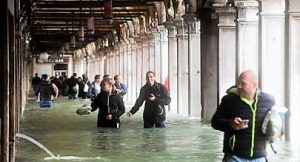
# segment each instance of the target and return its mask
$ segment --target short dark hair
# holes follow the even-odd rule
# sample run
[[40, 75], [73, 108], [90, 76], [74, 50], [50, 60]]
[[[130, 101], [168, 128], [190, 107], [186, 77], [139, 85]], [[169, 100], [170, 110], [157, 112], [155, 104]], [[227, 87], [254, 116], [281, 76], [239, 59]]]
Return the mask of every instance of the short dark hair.
[[94, 79], [96, 79], [94, 80], [100, 79], [101, 76], [99, 75], [95, 75]]
[[110, 75], [109, 74], [105, 74], [104, 76], [103, 74], [103, 79], [110, 78]]
[[48, 77], [48, 75], [46, 74], [42, 74], [42, 79], [46, 80]]
[[156, 76], [154, 72], [152, 71], [148, 71], [146, 74], [146, 78], [148, 75], [148, 74], [152, 73], [155, 77]]
[[114, 78], [114, 80], [118, 80], [116, 79], [121, 75], [115, 75]]

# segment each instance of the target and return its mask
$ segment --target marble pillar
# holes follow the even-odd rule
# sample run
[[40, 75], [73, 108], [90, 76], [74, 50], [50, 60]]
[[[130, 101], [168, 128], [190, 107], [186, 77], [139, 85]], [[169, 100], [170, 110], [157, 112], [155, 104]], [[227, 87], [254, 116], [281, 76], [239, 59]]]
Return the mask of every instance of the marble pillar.
[[219, 60], [218, 65], [218, 69], [219, 73], [218, 76], [219, 80], [218, 87], [219, 91], [218, 100], [219, 102], [223, 96], [226, 95], [226, 90], [230, 87], [236, 84], [236, 75], [237, 77], [236, 70], [237, 65], [236, 58], [236, 24], [235, 26], [236, 10], [232, 7], [225, 4], [228, 2], [222, 1], [218, 1], [220, 2], [214, 4], [216, 14], [218, 15], [218, 21], [219, 19], [218, 28], [219, 33], [218, 54]]
[[159, 33], [157, 28], [153, 28], [151, 31], [154, 37], [154, 66], [155, 64], [154, 69], [155, 69], [154, 71], [156, 74], [156, 80], [159, 81], [160, 81], [160, 76], [161, 70], [160, 72], [161, 66], [161, 61], [160, 63], [161, 58], [160, 55], [161, 55], [160, 51], [161, 53], [160, 42], [160, 33]]
[[[143, 61], [142, 68], [142, 76], [146, 76], [145, 75], [149, 70], [149, 54], [148, 50], [149, 52], [148, 45], [148, 39], [147, 34], [143, 34], [141, 35], [142, 43], [142, 63]], [[142, 85], [146, 84], [146, 80], [144, 77], [142, 80]]]
[[[163, 25], [162, 27], [161, 25], [157, 27], [158, 31], [160, 35], [160, 75], [160, 80], [158, 80], [159, 82], [163, 84], [167, 84], [168, 81], [168, 34], [167, 30]], [[169, 85], [165, 85], [167, 86]]]
[[237, 31], [237, 42], [236, 46], [237, 54], [237, 58], [238, 62], [237, 67], [237, 74], [240, 74], [242, 71], [250, 69], [257, 73], [259, 72], [259, 61], [258, 54], [259, 50], [258, 37], [258, 17], [258, 2], [255, 0], [237, 0], [235, 1], [234, 1], [237, 11], [237, 17], [236, 21]]
[[300, 107], [299, 99], [300, 97], [300, 40], [300, 1], [296, 0], [289, 0], [289, 5], [287, 13], [288, 13], [287, 44], [286, 42], [288, 54], [287, 62], [288, 68], [287, 81], [288, 79], [288, 87], [286, 99], [288, 100], [287, 105], [289, 109], [288, 116], [291, 118], [288, 120], [289, 124], [288, 129], [290, 133], [290, 138], [296, 143], [300, 143], [299, 136], [300, 125], [298, 124], [300, 121], [299, 117], [300, 111], [299, 107]]
[[188, 33], [187, 35], [188, 30], [187, 25], [183, 20], [182, 18], [178, 18], [174, 20], [177, 30], [177, 46], [178, 76], [178, 111], [180, 115], [188, 116], [189, 114], [190, 107], [189, 102], [189, 89], [188, 82], [189, 84], [188, 74], [189, 76], [188, 65], [189, 62], [188, 57]]
[[263, 0], [262, 3], [260, 15], [261, 25], [261, 31], [260, 38], [261, 46], [260, 53], [261, 67], [261, 77], [260, 86], [263, 91], [274, 95], [277, 104], [284, 105], [285, 87], [284, 83], [285, 81], [285, 36], [285, 1], [283, 0]]
[[189, 115], [192, 116], [197, 117], [201, 117], [202, 106], [201, 105], [201, 58], [200, 27], [200, 21], [197, 19], [195, 14], [185, 14], [184, 17], [185, 21], [188, 25], [188, 64], [189, 62], [188, 69], [189, 73], [188, 77], [189, 93]]
[[178, 74], [177, 69], [178, 65], [177, 60], [177, 36], [176, 38], [177, 32], [174, 22], [170, 21], [169, 21], [165, 23], [165, 25], [168, 30], [168, 65], [169, 87], [169, 91], [171, 99], [172, 100], [169, 106], [169, 112], [173, 114], [177, 114], [178, 112], [178, 98], [177, 100], [178, 96], [177, 88], [178, 90], [177, 83]]
[[152, 32], [151, 32], [147, 34], [148, 40], [148, 46], [149, 62], [149, 70], [154, 71], [155, 71], [155, 43], [154, 34], [153, 36]]
[[142, 81], [145, 80], [145, 75], [142, 74], [143, 63], [142, 52], [142, 39], [140, 38], [136, 38], [135, 41], [137, 42], [136, 55], [136, 71], [137, 77], [136, 82], [137, 92], [136, 94], [138, 97], [140, 89], [142, 85]]

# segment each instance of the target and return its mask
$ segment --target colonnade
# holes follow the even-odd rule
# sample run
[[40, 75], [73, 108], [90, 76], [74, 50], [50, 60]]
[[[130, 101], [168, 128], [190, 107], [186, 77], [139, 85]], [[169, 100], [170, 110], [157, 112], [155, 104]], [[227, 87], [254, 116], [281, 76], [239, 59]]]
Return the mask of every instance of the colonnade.
[[[149, 70], [156, 72], [157, 82], [167, 83], [172, 101], [169, 107], [169, 112], [186, 116], [200, 117], [205, 121], [209, 121], [222, 97], [226, 94], [226, 89], [235, 84], [238, 74], [247, 69], [253, 69], [259, 76], [259, 85], [262, 90], [274, 95], [277, 104], [287, 106], [290, 110], [290, 114], [296, 113], [299, 106], [296, 98], [300, 96], [300, 60], [299, 46], [300, 18], [300, 3], [296, 0], [285, 1], [281, 0], [274, 1], [270, 0], [259, 1], [255, 0], [237, 0], [231, 3], [226, 0], [215, 0], [211, 7], [206, 8], [196, 14], [190, 11], [182, 15], [178, 15], [156, 25], [151, 25], [144, 29], [140, 25], [140, 32], [130, 33], [130, 25], [124, 23], [121, 35], [120, 41], [108, 46], [103, 46], [94, 54], [89, 56], [89, 65], [94, 68], [88, 70], [91, 78], [95, 73], [115, 75], [120, 74], [129, 88], [126, 100], [131, 103], [135, 101], [141, 87], [145, 82], [145, 73]], [[98, 66], [103, 71], [96, 71]]]

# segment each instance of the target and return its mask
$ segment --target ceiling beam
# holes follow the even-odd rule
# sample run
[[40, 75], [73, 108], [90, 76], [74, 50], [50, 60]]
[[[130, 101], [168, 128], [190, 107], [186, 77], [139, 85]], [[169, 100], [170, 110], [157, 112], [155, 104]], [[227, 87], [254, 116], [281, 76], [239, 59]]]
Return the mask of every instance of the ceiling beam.
[[[32, 4], [37, 8], [82, 8], [99, 7], [97, 6], [102, 7], [103, 5], [103, 1], [37, 1]], [[115, 7], [125, 7], [123, 6], [130, 7], [140, 7], [147, 8], [147, 5], [141, 2], [143, 1], [139, 0], [132, 0], [116, 1], [114, 0], [112, 4], [114, 8]]]

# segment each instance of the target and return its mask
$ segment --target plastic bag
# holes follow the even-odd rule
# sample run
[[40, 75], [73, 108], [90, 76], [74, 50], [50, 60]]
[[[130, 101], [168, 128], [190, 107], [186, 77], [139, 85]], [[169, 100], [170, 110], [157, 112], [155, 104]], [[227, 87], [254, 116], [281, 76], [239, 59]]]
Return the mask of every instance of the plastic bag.
[[89, 105], [83, 105], [83, 106], [77, 109], [76, 112], [78, 115], [87, 115], [91, 113], [92, 107]]
[[267, 114], [262, 125], [262, 131], [266, 136], [267, 140], [271, 143], [275, 142], [275, 141], [279, 140], [284, 133], [285, 117], [285, 113], [287, 112], [287, 108], [286, 108], [282, 106], [274, 105], [271, 109]]

